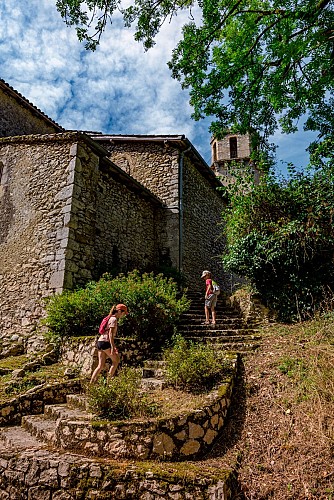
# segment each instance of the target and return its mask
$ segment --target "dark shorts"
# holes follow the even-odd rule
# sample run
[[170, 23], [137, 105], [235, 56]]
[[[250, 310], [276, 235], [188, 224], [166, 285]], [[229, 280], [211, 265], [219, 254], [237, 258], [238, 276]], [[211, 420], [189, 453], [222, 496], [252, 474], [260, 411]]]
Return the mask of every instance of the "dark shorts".
[[97, 341], [97, 349], [100, 350], [106, 350], [111, 349], [111, 345], [110, 342], [106, 341]]

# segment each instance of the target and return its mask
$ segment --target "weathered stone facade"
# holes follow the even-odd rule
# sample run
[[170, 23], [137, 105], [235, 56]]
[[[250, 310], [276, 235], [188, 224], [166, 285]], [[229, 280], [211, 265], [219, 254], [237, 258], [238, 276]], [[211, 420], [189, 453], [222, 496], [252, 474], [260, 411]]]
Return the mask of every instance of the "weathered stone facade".
[[228, 284], [228, 277], [225, 275], [220, 257], [224, 250], [223, 228], [220, 224], [222, 212], [225, 206], [224, 198], [218, 189], [221, 184], [188, 140], [183, 136], [97, 136], [93, 138], [108, 150], [113, 161], [163, 201], [165, 205], [165, 225], [161, 230], [159, 244], [160, 258], [181, 271], [189, 288], [197, 290], [203, 285], [200, 279], [201, 271], [205, 268], [209, 268], [218, 281], [222, 284], [222, 288]]
[[62, 131], [64, 129], [49, 118], [26, 99], [1, 79], [0, 80], [0, 137], [34, 134], [50, 134]]
[[[259, 184], [262, 173], [257, 167], [255, 163], [250, 160], [252, 151], [252, 138], [251, 134], [228, 134], [221, 139], [213, 138], [211, 141], [211, 154], [212, 152], [211, 166], [212, 170], [220, 177], [221, 181], [225, 186], [236, 180], [234, 174], [237, 167], [238, 170], [238, 174], [242, 176], [245, 166], [249, 167], [249, 170], [252, 174], [255, 184]], [[233, 164], [233, 168], [231, 172], [231, 164]]]
[[[43, 299], [53, 293], [72, 288], [100, 275], [102, 270], [112, 269], [116, 247], [119, 270], [125, 270], [131, 267], [145, 268], [149, 262], [157, 262], [157, 231], [155, 211], [162, 206], [160, 201], [105, 158], [105, 151], [81, 134], [70, 133], [47, 136], [31, 136], [0, 139], [0, 160], [3, 166], [3, 172], [0, 190], [0, 208], [2, 216], [0, 235], [1, 324], [6, 334], [31, 333], [43, 313]], [[124, 176], [123, 183], [119, 184], [113, 179], [117, 176]], [[139, 188], [142, 196], [136, 195]]]

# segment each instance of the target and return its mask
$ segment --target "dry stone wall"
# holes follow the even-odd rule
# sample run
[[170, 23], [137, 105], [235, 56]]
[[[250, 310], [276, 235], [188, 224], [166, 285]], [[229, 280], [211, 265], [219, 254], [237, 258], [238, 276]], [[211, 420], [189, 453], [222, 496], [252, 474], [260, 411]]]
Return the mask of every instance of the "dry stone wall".
[[174, 461], [195, 459], [203, 455], [209, 449], [220, 434], [222, 430], [230, 403], [236, 370], [236, 359], [234, 365], [234, 375], [213, 392], [208, 395], [206, 404], [202, 408], [171, 418], [161, 418], [135, 422], [113, 423], [74, 419], [68, 420], [57, 419], [55, 426], [55, 436], [51, 436], [52, 443], [65, 450], [74, 450], [79, 453], [91, 456], [107, 456], [117, 459], [126, 459], [133, 458], [145, 460], [157, 459], [167, 461]]
[[115, 461], [97, 460], [81, 457], [75, 454], [62, 454], [45, 450], [30, 450], [15, 454], [11, 451], [0, 450], [0, 498], [4, 500], [73, 500], [77, 499], [86, 500], [96, 499], [103, 500], [158, 500], [230, 500], [236, 477], [230, 471], [218, 470], [210, 470], [201, 471], [188, 465], [186, 469], [174, 465], [172, 471], [170, 466], [164, 468], [163, 464], [158, 465], [147, 463], [140, 466], [130, 463], [120, 463]]
[[[81, 377], [90, 378], [92, 373], [97, 365], [98, 357], [96, 345], [96, 341], [90, 337], [80, 338], [73, 337], [72, 339], [67, 339], [61, 347], [60, 360], [65, 366], [76, 370]], [[137, 340], [138, 339], [128, 339], [120, 337], [117, 340], [117, 344], [121, 357], [121, 365], [125, 364], [133, 366], [139, 366], [147, 357], [147, 352], [151, 352], [151, 343]]]
[[43, 384], [34, 387], [23, 394], [20, 395], [0, 404], [0, 427], [16, 424], [20, 424], [23, 416], [28, 415], [37, 415], [43, 413], [45, 404], [65, 403], [68, 392], [76, 393], [81, 391], [81, 382], [78, 380], [70, 380], [51, 385]]

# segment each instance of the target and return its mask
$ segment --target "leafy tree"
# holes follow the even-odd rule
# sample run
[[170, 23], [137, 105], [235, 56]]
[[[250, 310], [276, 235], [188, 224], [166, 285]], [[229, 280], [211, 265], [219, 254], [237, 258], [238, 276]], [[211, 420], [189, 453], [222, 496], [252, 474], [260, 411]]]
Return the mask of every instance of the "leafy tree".
[[[88, 49], [95, 49], [106, 26], [117, 9], [123, 13], [126, 26], [136, 25], [135, 39], [143, 42], [146, 50], [154, 45], [154, 38], [164, 21], [177, 15], [179, 10], [189, 9], [190, 13], [199, 7], [201, 15], [197, 24], [194, 19], [183, 27], [183, 37], [175, 49], [169, 64], [173, 77], [179, 79], [183, 88], [190, 88], [190, 101], [194, 109], [194, 118], [199, 119], [206, 115], [216, 118], [210, 129], [218, 136], [228, 129], [242, 133], [254, 129], [261, 133], [263, 145], [268, 147], [268, 137], [281, 125], [284, 132], [294, 132], [297, 128], [298, 118], [308, 113], [304, 129], [319, 131], [319, 139], [325, 138], [332, 134], [334, 121], [333, 103], [334, 47], [334, 16], [333, 3], [329, 0], [197, 0], [135, 0], [126, 8], [122, 8], [121, 0], [56, 0], [57, 8], [68, 24], [76, 26], [79, 39], [85, 41]], [[313, 145], [310, 152], [315, 153], [317, 145]]]
[[334, 181], [334, 160], [316, 170], [303, 173], [291, 171], [290, 181], [280, 180], [270, 175], [246, 194], [239, 194], [235, 190], [231, 196], [229, 208], [225, 215], [228, 244], [228, 252], [224, 259], [226, 267], [231, 271], [247, 277], [261, 295], [268, 305], [277, 310], [280, 319], [287, 320], [303, 319], [314, 313], [328, 295], [334, 292], [334, 201], [333, 197]]

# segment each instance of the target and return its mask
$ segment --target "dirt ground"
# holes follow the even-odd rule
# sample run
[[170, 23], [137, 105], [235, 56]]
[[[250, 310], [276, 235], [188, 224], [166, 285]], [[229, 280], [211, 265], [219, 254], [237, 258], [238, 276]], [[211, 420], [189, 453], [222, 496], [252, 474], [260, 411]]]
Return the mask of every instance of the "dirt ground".
[[[334, 499], [334, 410], [332, 397], [320, 396], [318, 400], [301, 397], [299, 385], [286, 373], [279, 369], [284, 358], [301, 359], [306, 341], [293, 329], [283, 332], [273, 326], [268, 328], [263, 340], [262, 347], [255, 353], [246, 357], [243, 362], [241, 375], [235, 395], [228, 425], [224, 435], [204, 462], [220, 468], [238, 462], [239, 491], [232, 500], [263, 500], [267, 499], [288, 500], [306, 499], [329, 500]], [[329, 368], [332, 372], [334, 364], [332, 357]], [[330, 387], [332, 395], [334, 387]]]

